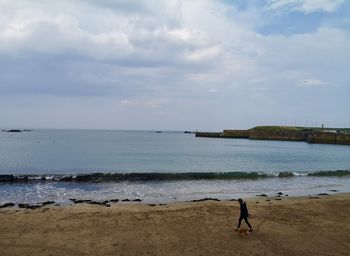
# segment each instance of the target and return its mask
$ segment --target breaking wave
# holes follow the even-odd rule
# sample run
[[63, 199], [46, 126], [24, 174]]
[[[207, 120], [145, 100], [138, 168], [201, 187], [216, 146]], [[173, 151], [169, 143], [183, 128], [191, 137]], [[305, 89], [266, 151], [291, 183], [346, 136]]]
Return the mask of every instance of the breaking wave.
[[106, 182], [135, 181], [170, 181], [193, 180], [225, 180], [254, 179], [272, 178], [274, 177], [285, 178], [297, 176], [306, 176], [329, 177], [341, 177], [350, 175], [350, 170], [338, 170], [334, 171], [324, 171], [302, 172], [291, 172], [287, 171], [266, 173], [258, 172], [195, 172], [167, 173], [154, 172], [148, 173], [94, 173], [71, 175], [55, 175], [51, 174], [43, 175], [0, 175], [0, 183], [32, 182], [39, 181], [43, 182], [47, 181], [70, 182]]

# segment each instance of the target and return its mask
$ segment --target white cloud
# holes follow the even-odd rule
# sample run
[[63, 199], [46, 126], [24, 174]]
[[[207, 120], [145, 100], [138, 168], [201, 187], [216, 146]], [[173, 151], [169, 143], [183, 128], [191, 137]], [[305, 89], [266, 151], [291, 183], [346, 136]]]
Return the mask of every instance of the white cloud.
[[192, 52], [188, 55], [188, 59], [195, 62], [199, 61], [210, 60], [214, 58], [219, 55], [220, 51], [220, 48], [217, 46], [213, 46], [215, 47], [210, 47], [202, 49], [199, 49]]
[[55, 16], [44, 14], [40, 12], [29, 12], [25, 14], [20, 13], [10, 18], [6, 25], [0, 30], [0, 53], [6, 54], [7, 53], [16, 55], [32, 53], [55, 54], [74, 53], [99, 58], [104, 57], [109, 58], [112, 56], [124, 56], [131, 53], [133, 49], [128, 40], [128, 36], [122, 31], [110, 31], [106, 33], [95, 34], [81, 28], [78, 22], [74, 17], [63, 14]]
[[180, 43], [183, 42], [190, 44], [202, 46], [208, 43], [210, 40], [209, 36], [204, 32], [199, 30], [186, 28], [182, 28], [180, 29], [174, 29], [168, 30], [166, 31], [170, 38]]
[[339, 6], [345, 2], [345, 0], [270, 0], [270, 5], [268, 6], [272, 9], [277, 10], [289, 10], [300, 11], [306, 13], [310, 13], [318, 11], [328, 12], [332, 12], [336, 10]]

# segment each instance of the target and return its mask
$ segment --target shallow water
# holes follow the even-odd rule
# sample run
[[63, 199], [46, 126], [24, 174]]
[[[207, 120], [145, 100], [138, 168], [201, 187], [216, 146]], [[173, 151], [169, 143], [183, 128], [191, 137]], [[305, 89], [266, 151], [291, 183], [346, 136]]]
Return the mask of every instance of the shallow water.
[[7, 202], [22, 203], [34, 203], [48, 201], [54, 201], [60, 203], [70, 203], [69, 199], [74, 198], [101, 201], [115, 199], [131, 199], [129, 200], [139, 199], [151, 203], [164, 202], [183, 201], [203, 198], [208, 197], [223, 199], [230, 199], [242, 197], [253, 197], [259, 194], [263, 193], [269, 196], [275, 196], [279, 191], [290, 196], [310, 195], [314, 195], [318, 193], [332, 193], [331, 190], [336, 190], [339, 192], [350, 192], [350, 185], [349, 178], [331, 177], [333, 178], [307, 177], [279, 178], [255, 180], [210, 180], [182, 181], [123, 182], [93, 183], [37, 182], [28, 183], [0, 184], [0, 205]]

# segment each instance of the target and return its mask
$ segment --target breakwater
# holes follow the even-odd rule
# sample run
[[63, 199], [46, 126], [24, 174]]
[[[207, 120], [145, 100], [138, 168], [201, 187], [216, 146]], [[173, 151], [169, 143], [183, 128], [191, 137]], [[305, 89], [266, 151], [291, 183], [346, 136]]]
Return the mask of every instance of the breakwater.
[[340, 144], [345, 145], [350, 145], [350, 134], [339, 133], [331, 131], [327, 131], [308, 129], [268, 129], [257, 129], [258, 127], [247, 130], [223, 130], [223, 132], [196, 132], [195, 135], [197, 137], [232, 138], [241, 138], [255, 140], [267, 140], [290, 141], [304, 141], [310, 143]]

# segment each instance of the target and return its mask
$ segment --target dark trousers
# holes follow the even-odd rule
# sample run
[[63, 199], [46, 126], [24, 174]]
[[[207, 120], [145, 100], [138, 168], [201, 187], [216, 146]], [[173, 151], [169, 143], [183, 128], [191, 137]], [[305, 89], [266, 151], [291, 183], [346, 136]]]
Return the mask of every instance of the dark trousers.
[[252, 228], [249, 222], [248, 221], [248, 216], [243, 216], [241, 215], [239, 219], [238, 226], [237, 227], [238, 229], [241, 225], [242, 218], [243, 220], [244, 218], [244, 220], [250, 229], [252, 229]]

